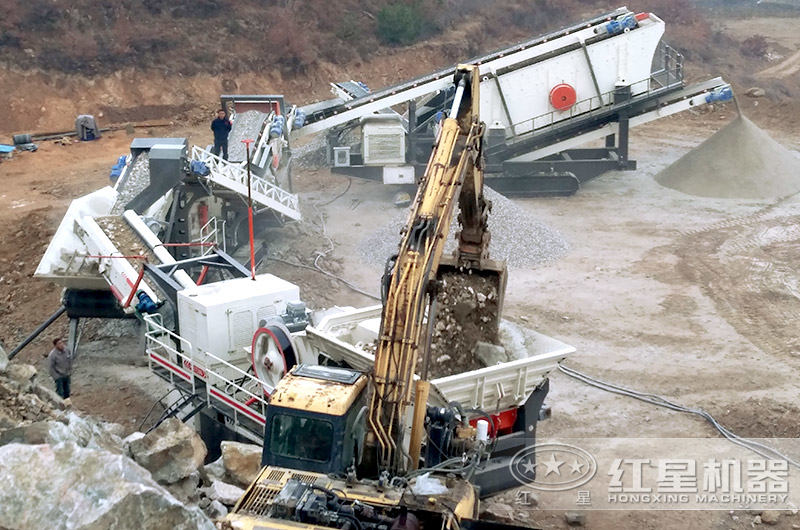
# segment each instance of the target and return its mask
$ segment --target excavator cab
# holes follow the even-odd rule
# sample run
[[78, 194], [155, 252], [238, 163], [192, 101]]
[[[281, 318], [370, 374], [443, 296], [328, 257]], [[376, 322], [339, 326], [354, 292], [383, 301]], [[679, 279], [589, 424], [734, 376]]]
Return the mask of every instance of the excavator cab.
[[321, 473], [343, 473], [359, 458], [364, 439], [366, 402], [365, 391], [368, 379], [360, 372], [343, 368], [313, 365], [299, 365], [283, 378], [276, 387], [267, 410], [262, 458], [262, 466], [270, 466]]

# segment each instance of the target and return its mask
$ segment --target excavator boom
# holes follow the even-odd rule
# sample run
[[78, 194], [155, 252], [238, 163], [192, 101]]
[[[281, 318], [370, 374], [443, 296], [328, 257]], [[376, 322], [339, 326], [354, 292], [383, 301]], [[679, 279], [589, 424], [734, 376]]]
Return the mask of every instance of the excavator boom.
[[[419, 356], [426, 348], [425, 318], [431, 301], [431, 288], [439, 270], [455, 206], [459, 204], [462, 229], [459, 235], [458, 252], [447, 262], [457, 267], [481, 269], [483, 260], [488, 261], [488, 247], [489, 237], [486, 222], [489, 207], [483, 196], [482, 144], [484, 127], [479, 118], [479, 82], [477, 66], [460, 65], [455, 76], [457, 89], [450, 115], [444, 119], [425, 173], [420, 183], [395, 261], [384, 280], [384, 306], [373, 375], [374, 387], [369, 408], [370, 445], [377, 447], [379, 468], [394, 474], [415, 466], [415, 462], [405, 462], [405, 451], [401, 449], [406, 432], [406, 410], [411, 400], [412, 383]], [[491, 273], [503, 276], [504, 267], [492, 261]]]

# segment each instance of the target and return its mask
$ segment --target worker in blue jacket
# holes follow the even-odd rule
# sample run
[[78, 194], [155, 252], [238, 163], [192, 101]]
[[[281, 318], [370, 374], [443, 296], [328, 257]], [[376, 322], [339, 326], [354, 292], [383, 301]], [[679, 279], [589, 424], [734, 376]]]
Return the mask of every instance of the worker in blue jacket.
[[211, 126], [214, 136], [214, 146], [212, 152], [215, 155], [219, 156], [221, 149], [222, 153], [222, 158], [226, 160], [228, 159], [228, 136], [233, 124], [227, 117], [226, 111], [220, 108], [217, 112], [217, 118], [212, 121]]

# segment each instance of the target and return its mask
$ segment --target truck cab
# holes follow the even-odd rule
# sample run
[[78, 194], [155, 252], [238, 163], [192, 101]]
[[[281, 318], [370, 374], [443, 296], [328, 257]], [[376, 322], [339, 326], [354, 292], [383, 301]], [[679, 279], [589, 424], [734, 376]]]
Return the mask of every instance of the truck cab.
[[343, 473], [357, 461], [362, 448], [366, 425], [366, 395], [367, 378], [363, 373], [345, 368], [300, 364], [281, 379], [270, 399], [270, 405], [267, 410], [262, 457], [262, 466], [269, 466], [320, 473]]

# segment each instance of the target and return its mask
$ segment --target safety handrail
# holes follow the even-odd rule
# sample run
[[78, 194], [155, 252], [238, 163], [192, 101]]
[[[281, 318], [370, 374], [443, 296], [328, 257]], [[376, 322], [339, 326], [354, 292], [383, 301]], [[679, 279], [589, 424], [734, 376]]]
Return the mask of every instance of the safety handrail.
[[[146, 327], [147, 353], [162, 357], [162, 353], [156, 350], [155, 345], [176, 356], [177, 360], [187, 359], [191, 365], [190, 374], [193, 392], [196, 393], [196, 369], [204, 375], [205, 383], [205, 398], [207, 405], [213, 407], [213, 402], [220, 400], [234, 402], [226, 404], [233, 410], [235, 423], [240, 424], [238, 416], [242, 414], [252, 421], [263, 423], [268, 402], [263, 393], [263, 383], [255, 376], [227, 361], [211, 353], [194, 349], [190, 341], [165, 328], [160, 314], [149, 314], [144, 316]], [[185, 350], [189, 352], [188, 356], [160, 338], [166, 335], [175, 340]], [[212, 367], [222, 365], [234, 375], [232, 379], [220, 373]], [[253, 386], [258, 390], [252, 391]]]
[[[298, 196], [284, 190], [275, 184], [261, 177], [251, 174], [250, 179], [252, 196], [254, 200], [269, 208], [296, 220], [301, 218]], [[192, 159], [202, 161], [209, 168], [211, 180], [229, 188], [231, 183], [240, 189], [236, 192], [246, 191], [248, 177], [246, 168], [239, 164], [229, 162], [205, 149], [195, 145], [192, 149]]]
[[[154, 354], [161, 357], [160, 352], [155, 350], [152, 346], [154, 344], [160, 347], [164, 350], [175, 355], [176, 359], [182, 360], [187, 359], [193, 368], [196, 363], [193, 346], [191, 342], [163, 326], [163, 318], [159, 313], [144, 315], [144, 321], [146, 325], [145, 340], [146, 338], [146, 350], [148, 354]], [[196, 387], [195, 374], [192, 368], [188, 374], [193, 393], [196, 393]], [[169, 343], [162, 341], [162, 337], [166, 335], [169, 338], [175, 340], [180, 347], [180, 350]]]
[[[197, 242], [201, 243], [202, 255], [207, 255], [213, 252], [215, 247], [220, 248], [225, 252], [226, 251], [225, 224], [225, 220], [219, 220], [216, 216], [212, 216], [200, 229], [200, 236]], [[213, 242], [214, 246], [206, 245]]]

